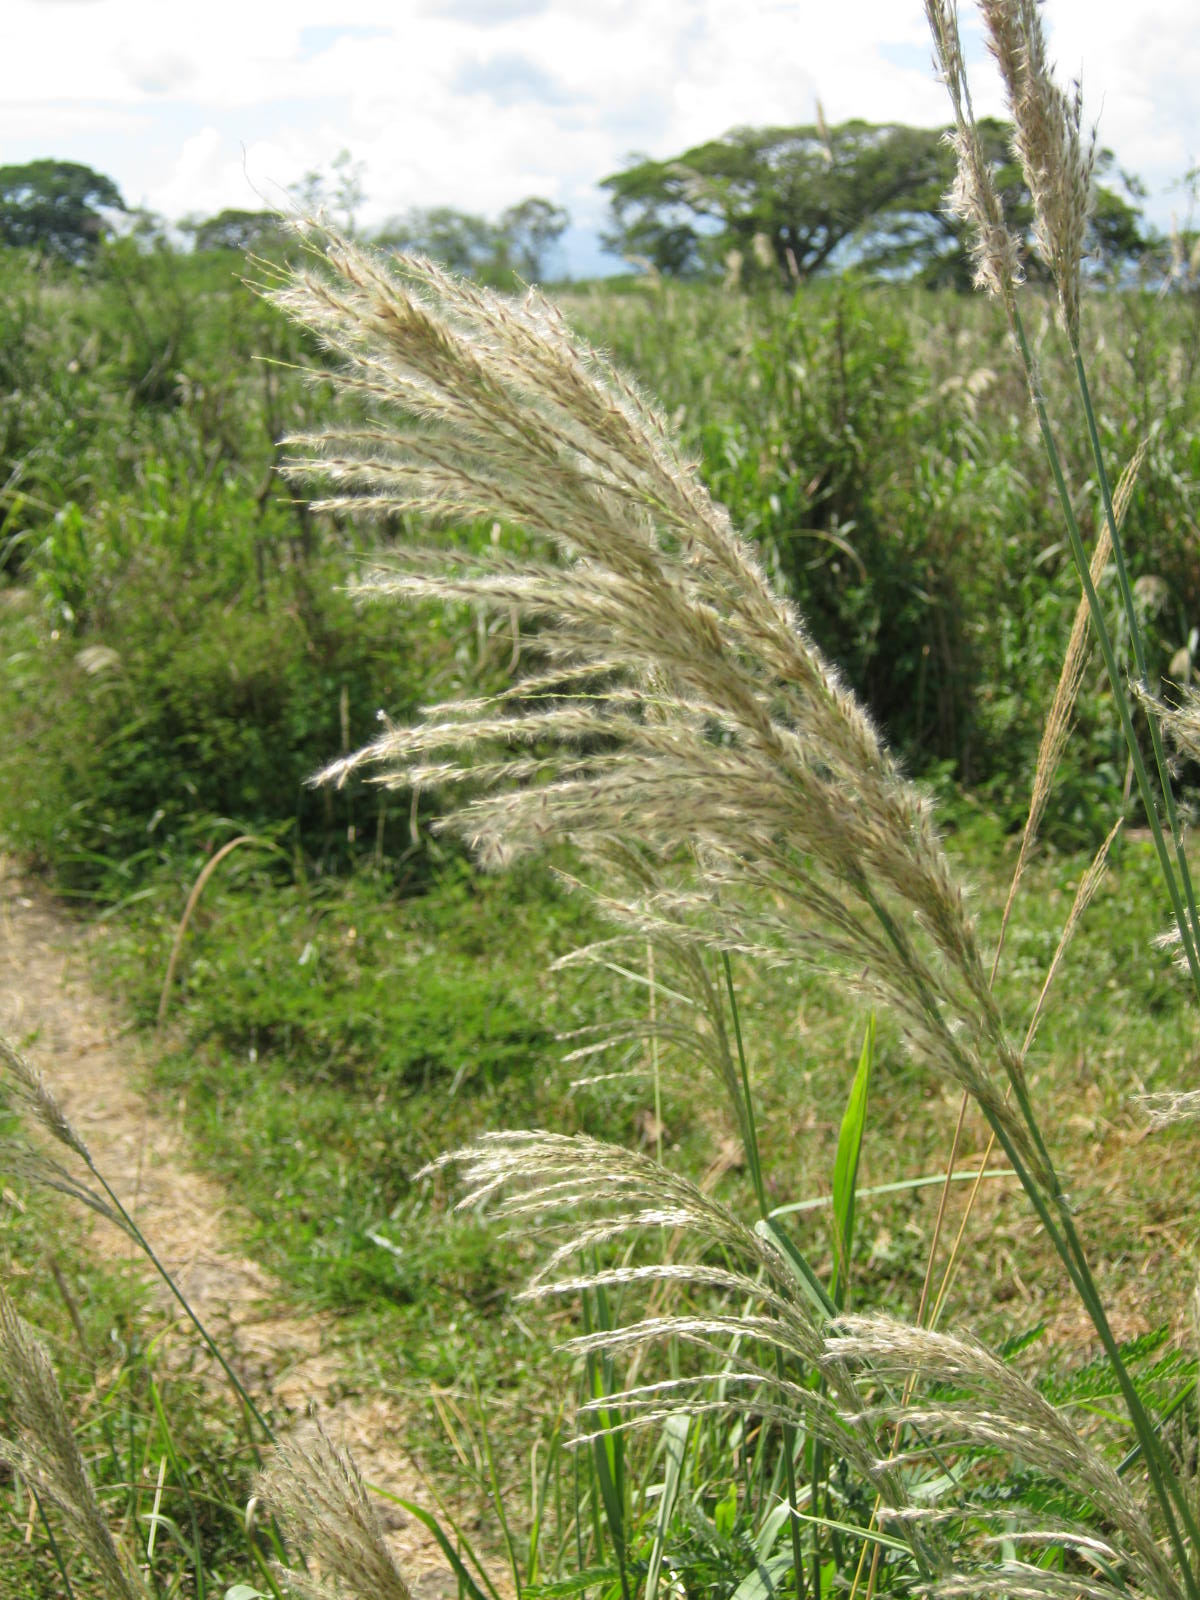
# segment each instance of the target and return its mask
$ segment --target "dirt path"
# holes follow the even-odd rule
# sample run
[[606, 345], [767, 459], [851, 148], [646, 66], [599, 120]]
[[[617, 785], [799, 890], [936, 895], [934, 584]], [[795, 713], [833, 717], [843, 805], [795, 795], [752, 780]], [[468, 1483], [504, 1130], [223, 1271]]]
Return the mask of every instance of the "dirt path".
[[[140, 1045], [110, 1005], [89, 988], [83, 957], [84, 933], [0, 855], [0, 1027], [42, 1071], [104, 1173], [256, 1399], [300, 1419], [311, 1401], [331, 1436], [351, 1449], [367, 1482], [427, 1506], [431, 1499], [402, 1443], [412, 1420], [402, 1404], [379, 1394], [366, 1399], [339, 1395], [332, 1320], [290, 1310], [278, 1282], [234, 1247], [235, 1218], [220, 1187], [191, 1169], [183, 1130], [149, 1109], [138, 1090]], [[378, 1502], [394, 1548], [419, 1595], [429, 1600], [456, 1589], [443, 1556], [425, 1528], [384, 1501]], [[122, 1234], [96, 1219], [89, 1238], [98, 1255], [127, 1260], [132, 1248]], [[163, 1309], [178, 1316], [180, 1337], [193, 1338], [184, 1317], [163, 1289]]]

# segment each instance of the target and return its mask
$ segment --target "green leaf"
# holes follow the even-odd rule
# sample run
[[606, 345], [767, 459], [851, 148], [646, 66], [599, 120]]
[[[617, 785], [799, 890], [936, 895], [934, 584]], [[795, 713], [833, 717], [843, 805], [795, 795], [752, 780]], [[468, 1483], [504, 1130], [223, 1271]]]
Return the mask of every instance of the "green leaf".
[[771, 1600], [779, 1592], [778, 1585], [792, 1571], [793, 1561], [790, 1553], [776, 1556], [765, 1562], [759, 1562], [755, 1567], [740, 1583], [732, 1596], [732, 1600]]
[[714, 1508], [714, 1522], [718, 1536], [722, 1539], [728, 1539], [732, 1534], [736, 1523], [737, 1507], [737, 1494], [736, 1483], [731, 1481], [727, 1492]]
[[[374, 1487], [374, 1492], [399, 1507], [418, 1521], [433, 1535], [454, 1573], [463, 1594], [470, 1600], [489, 1600], [467, 1569], [458, 1551], [451, 1542], [438, 1520], [428, 1511], [413, 1502]], [[480, 1571], [492, 1600], [499, 1600], [499, 1593], [480, 1566]], [[478, 1561], [468, 1543], [462, 1540], [476, 1566]], [[461, 1530], [451, 1523], [457, 1536], [462, 1539]]]
[[616, 1566], [597, 1566], [585, 1569], [564, 1579], [548, 1583], [528, 1584], [525, 1589], [526, 1600], [562, 1600], [592, 1588], [609, 1583], [618, 1576]]
[[[626, 1547], [624, 1473], [624, 1439], [620, 1427], [620, 1413], [617, 1407], [597, 1406], [594, 1413], [600, 1428], [592, 1442], [595, 1474], [619, 1572], [623, 1600], [629, 1600], [629, 1588], [626, 1570]], [[611, 1360], [589, 1353], [586, 1359], [586, 1379], [591, 1400], [598, 1401], [610, 1398], [612, 1391]], [[602, 1288], [595, 1291], [596, 1326], [603, 1331], [611, 1330], [613, 1324], [607, 1298]], [[585, 1330], [590, 1332], [593, 1326], [586, 1292], [581, 1299]]]
[[840, 1311], [845, 1304], [852, 1250], [857, 1177], [862, 1141], [865, 1129], [868, 1090], [875, 1049], [875, 1017], [873, 1012], [868, 1021], [858, 1065], [841, 1125], [835, 1158], [832, 1189], [833, 1199], [834, 1272], [830, 1294]]
[[690, 1419], [685, 1415], [676, 1414], [667, 1418], [663, 1431], [663, 1443], [666, 1462], [644, 1592], [645, 1600], [656, 1600], [665, 1543], [678, 1496], [690, 1428]]
[[754, 1232], [773, 1246], [781, 1255], [797, 1282], [822, 1316], [835, 1317], [838, 1309], [813, 1269], [794, 1243], [772, 1219], [768, 1218], [754, 1223]]
[[224, 1600], [269, 1600], [268, 1596], [250, 1585], [238, 1583], [226, 1589], [224, 1595]]

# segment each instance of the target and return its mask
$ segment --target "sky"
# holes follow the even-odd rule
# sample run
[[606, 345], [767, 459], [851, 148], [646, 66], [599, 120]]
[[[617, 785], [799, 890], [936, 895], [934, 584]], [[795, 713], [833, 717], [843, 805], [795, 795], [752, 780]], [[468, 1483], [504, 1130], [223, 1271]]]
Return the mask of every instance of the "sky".
[[[328, 171], [342, 149], [361, 165], [366, 199], [357, 221], [367, 230], [414, 206], [449, 205], [491, 217], [527, 195], [540, 195], [568, 208], [573, 220], [554, 268], [579, 276], [619, 266], [598, 245], [609, 207], [597, 182], [637, 154], [665, 159], [738, 126], [813, 122], [818, 100], [829, 124], [852, 118], [936, 126], [948, 121], [948, 101], [933, 75], [921, 0], [394, 0], [0, 0], [0, 56], [7, 70], [0, 105], [0, 166], [48, 157], [81, 162], [113, 178], [127, 201], [171, 219], [285, 204], [287, 189], [310, 170]], [[1188, 206], [1178, 182], [1200, 159], [1200, 5], [1194, 0], [1048, 0], [1043, 15], [1061, 77], [1082, 79], [1085, 111], [1123, 167], [1148, 185], [1150, 219], [1164, 231]], [[980, 114], [1002, 113], [1001, 94], [967, 4], [960, 14]]]

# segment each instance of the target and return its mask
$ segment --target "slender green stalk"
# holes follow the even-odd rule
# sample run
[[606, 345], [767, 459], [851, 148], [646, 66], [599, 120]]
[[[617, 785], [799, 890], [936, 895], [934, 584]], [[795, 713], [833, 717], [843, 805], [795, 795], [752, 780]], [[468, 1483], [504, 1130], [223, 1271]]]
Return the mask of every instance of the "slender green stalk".
[[1164, 1457], [1160, 1440], [1127, 1370], [1105, 1314], [1080, 1241], [1065, 1205], [1060, 1208], [1061, 1233], [1041, 1189], [1025, 1167], [1003, 1124], [985, 1111], [986, 1116], [1015, 1169], [1048, 1237], [1061, 1258], [1097, 1332], [1116, 1377], [1131, 1420], [1143, 1448], [1151, 1484], [1162, 1509], [1167, 1531], [1188, 1593], [1192, 1600], [1200, 1600], [1200, 1586], [1176, 1519], [1176, 1506], [1195, 1549], [1200, 1550], [1200, 1531], [1181, 1485]]
[[[258, 1424], [268, 1442], [275, 1443], [275, 1433], [240, 1381], [214, 1339], [191, 1306], [170, 1273], [159, 1259], [146, 1237], [99, 1170], [89, 1161], [89, 1168], [116, 1210], [130, 1236], [142, 1251], [182, 1309], [222, 1370], [248, 1413]], [[258, 1444], [248, 1428], [247, 1435], [258, 1465], [262, 1465]]]
[[1065, 480], [1046, 409], [1036, 379], [1036, 369], [1020, 314], [1014, 306], [1011, 313], [1014, 335], [1018, 343], [1042, 437], [1066, 523], [1072, 554], [1088, 603], [1092, 620], [1114, 696], [1143, 806], [1146, 813], [1191, 975], [1200, 996], [1200, 960], [1186, 915], [1174, 869], [1163, 833], [1158, 807], [1153, 796], [1107, 624], [1091, 577], [1086, 553]]
[[159, 1423], [167, 1459], [180, 1484], [191, 1523], [193, 1544], [195, 1554], [194, 1577], [196, 1592], [196, 1600], [204, 1600], [207, 1593], [203, 1568], [203, 1551], [199, 1520], [184, 1465], [178, 1455], [158, 1385], [150, 1373], [149, 1378], [150, 1397]]
[[743, 1091], [743, 1108], [747, 1147], [746, 1152], [761, 1217], [766, 1220], [769, 1215], [761, 1167], [755, 1117], [748, 1075], [748, 1070], [729, 955], [723, 950], [722, 961], [731, 1011]]
[[69, 1600], [76, 1600], [76, 1593], [71, 1582], [65, 1562], [40, 1496], [32, 1483], [27, 1482], [27, 1486], [37, 1508], [53, 1556], [64, 1584], [64, 1591]]
[[516, 1600], [521, 1600], [522, 1590], [520, 1567], [510, 1526], [505, 1510], [504, 1499], [495, 1464], [487, 1421], [477, 1375], [472, 1372], [472, 1384], [482, 1439], [482, 1443], [492, 1501], [501, 1529], [510, 1571], [512, 1576]]
[[[1045, 1188], [1038, 1180], [1002, 1119], [985, 1103], [980, 1107], [1007, 1156], [1084, 1306], [1112, 1366], [1132, 1424], [1144, 1450], [1152, 1487], [1161, 1505], [1168, 1532], [1192, 1600], [1200, 1600], [1200, 1584], [1189, 1560], [1176, 1517], [1176, 1507], [1195, 1550], [1200, 1553], [1200, 1528], [1177, 1477], [1167, 1461], [1156, 1430], [1136, 1390], [1111, 1329], [1081, 1241], [1070, 1214], [1070, 1206], [1049, 1153], [1021, 1074], [1012, 1070], [1007, 1074], [1037, 1157], [1046, 1174], [1057, 1216], [1052, 1212]], [[863, 890], [900, 960], [908, 962], [906, 945], [886, 907], [864, 886]], [[936, 1012], [935, 1000], [929, 995], [924, 1002]], [[913, 982], [923, 988], [916, 973]]]
[[[1152, 694], [1142, 632], [1137, 615], [1120, 533], [1113, 506], [1111, 488], [1103, 457], [1086, 371], [1078, 341], [1073, 338], [1071, 342], [1075, 371], [1084, 410], [1093, 457], [1112, 545], [1114, 565], [1125, 611], [1142, 692], [1148, 700]], [[1200, 946], [1200, 924], [1192, 879], [1183, 844], [1182, 830], [1157, 718], [1148, 709], [1147, 718], [1159, 779], [1172, 836], [1174, 853], [1187, 901], [1193, 938]]]
[[[759, 1154], [755, 1116], [730, 959], [727, 951], [722, 951], [722, 962], [730, 1006], [742, 1083], [746, 1150], [761, 1218], [765, 1222], [769, 1222], [769, 1213]], [[805, 1585], [800, 1522], [794, 1460], [795, 1429], [786, 1423], [783, 1428], [784, 1458], [790, 1513], [790, 1527], [797, 1594], [804, 1597]], [[820, 1553], [814, 1550], [814, 1580], [816, 1600], [820, 1597]], [[775, 1355], [776, 1370], [781, 1382], [786, 1377], [783, 1353], [776, 1348]]]

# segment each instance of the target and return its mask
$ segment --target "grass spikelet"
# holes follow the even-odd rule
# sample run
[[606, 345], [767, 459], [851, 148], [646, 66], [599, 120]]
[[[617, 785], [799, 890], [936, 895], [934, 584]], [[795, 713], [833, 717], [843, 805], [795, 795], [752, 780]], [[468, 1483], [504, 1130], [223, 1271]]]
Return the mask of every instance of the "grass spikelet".
[[16, 1048], [8, 1039], [0, 1035], [0, 1071], [21, 1102], [53, 1139], [69, 1148], [90, 1167], [91, 1157], [84, 1142], [71, 1123], [39, 1071]]
[[301, 1432], [277, 1445], [270, 1467], [259, 1477], [257, 1493], [276, 1516], [286, 1536], [318, 1568], [316, 1573], [275, 1565], [290, 1594], [309, 1600], [337, 1600], [348, 1595], [364, 1600], [413, 1600], [409, 1585], [394, 1562], [360, 1476], [349, 1454], [337, 1448], [316, 1421]]
[[43, 1507], [50, 1503], [60, 1512], [77, 1548], [86, 1556], [103, 1584], [102, 1592], [116, 1600], [147, 1600], [149, 1592], [136, 1567], [118, 1549], [102, 1513], [69, 1422], [47, 1352], [0, 1287], [0, 1368], [10, 1399], [9, 1437], [0, 1437], [0, 1460], [26, 1481]]
[[1173, 745], [1188, 760], [1200, 759], [1200, 696], [1192, 689], [1183, 689], [1178, 705], [1169, 705], [1160, 698], [1139, 689], [1135, 691], [1148, 716], [1156, 717]]
[[1129, 1600], [1130, 1592], [1126, 1587], [1106, 1581], [1093, 1572], [1059, 1572], [1030, 1562], [1006, 1561], [976, 1573], [961, 1574], [936, 1586], [932, 1593], [946, 1598], [963, 1596], [1002, 1597], [1006, 1600]]
[[1044, 30], [1037, 0], [981, 0], [980, 8], [989, 34], [989, 46], [999, 66], [1014, 126], [1013, 145], [1033, 201], [1036, 245], [1055, 282], [1066, 328], [1074, 345], [1078, 339], [1080, 268], [1092, 202], [1092, 175], [1095, 158], [1095, 135], [1085, 141], [1081, 132], [1082, 105], [1079, 87], [1070, 97], [1055, 83], [1047, 58]]
[[1008, 306], [1024, 276], [1019, 242], [1005, 222], [1003, 208], [982, 149], [965, 71], [954, 0], [926, 0], [925, 12], [934, 42], [936, 63], [955, 110], [955, 131], [948, 137], [957, 158], [955, 183], [947, 199], [948, 209], [971, 227], [970, 251], [975, 270], [974, 286], [1003, 299]]
[[[7, 1039], [0, 1035], [0, 1083], [8, 1085], [18, 1105], [27, 1111], [33, 1123], [80, 1160], [89, 1173], [96, 1174], [89, 1150], [44, 1079], [42, 1073]], [[6, 1168], [24, 1179], [69, 1196], [128, 1233], [126, 1222], [107, 1196], [64, 1162], [20, 1139], [4, 1139], [2, 1148]]]
[[[271, 298], [321, 336], [341, 362], [340, 383], [386, 420], [299, 439], [288, 469], [295, 477], [323, 476], [341, 490], [326, 503], [345, 511], [413, 511], [440, 520], [485, 514], [521, 524], [543, 543], [543, 553], [401, 550], [359, 587], [369, 595], [483, 602], [537, 623], [532, 682], [493, 699], [433, 708], [416, 727], [395, 728], [322, 775], [337, 782], [362, 765], [378, 768], [385, 784], [470, 788], [467, 800], [449, 819], [486, 863], [499, 864], [563, 837], [592, 854], [631, 835], [660, 860], [689, 840], [710, 899], [703, 923], [653, 896], [647, 911], [686, 938], [726, 950], [743, 947], [748, 923], [780, 960], [818, 959], [897, 1011], [916, 1052], [978, 1099], [1049, 1190], [1050, 1171], [1004, 1092], [1024, 1072], [989, 993], [973, 923], [941, 849], [926, 801], [901, 773], [868, 719], [676, 449], [664, 421], [536, 295], [511, 303], [413, 259], [393, 268], [332, 236], [325, 250], [332, 277], [302, 269]], [[762, 917], [769, 904], [787, 905], [787, 914]]]
[[935, 1332], [882, 1317], [847, 1317], [838, 1322], [830, 1342], [848, 1363], [864, 1362], [875, 1379], [917, 1379], [940, 1387], [951, 1386], [964, 1391], [960, 1398], [936, 1397], [903, 1405], [883, 1404], [872, 1413], [955, 1443], [967, 1442], [1011, 1455], [1057, 1479], [1074, 1492], [1084, 1494], [1106, 1524], [1122, 1536], [1123, 1558], [1141, 1589], [1164, 1600], [1179, 1600], [1185, 1590], [1163, 1554], [1144, 1510], [1116, 1472], [1074, 1426], [1067, 1414], [1046, 1400], [1010, 1366], [973, 1339]]

